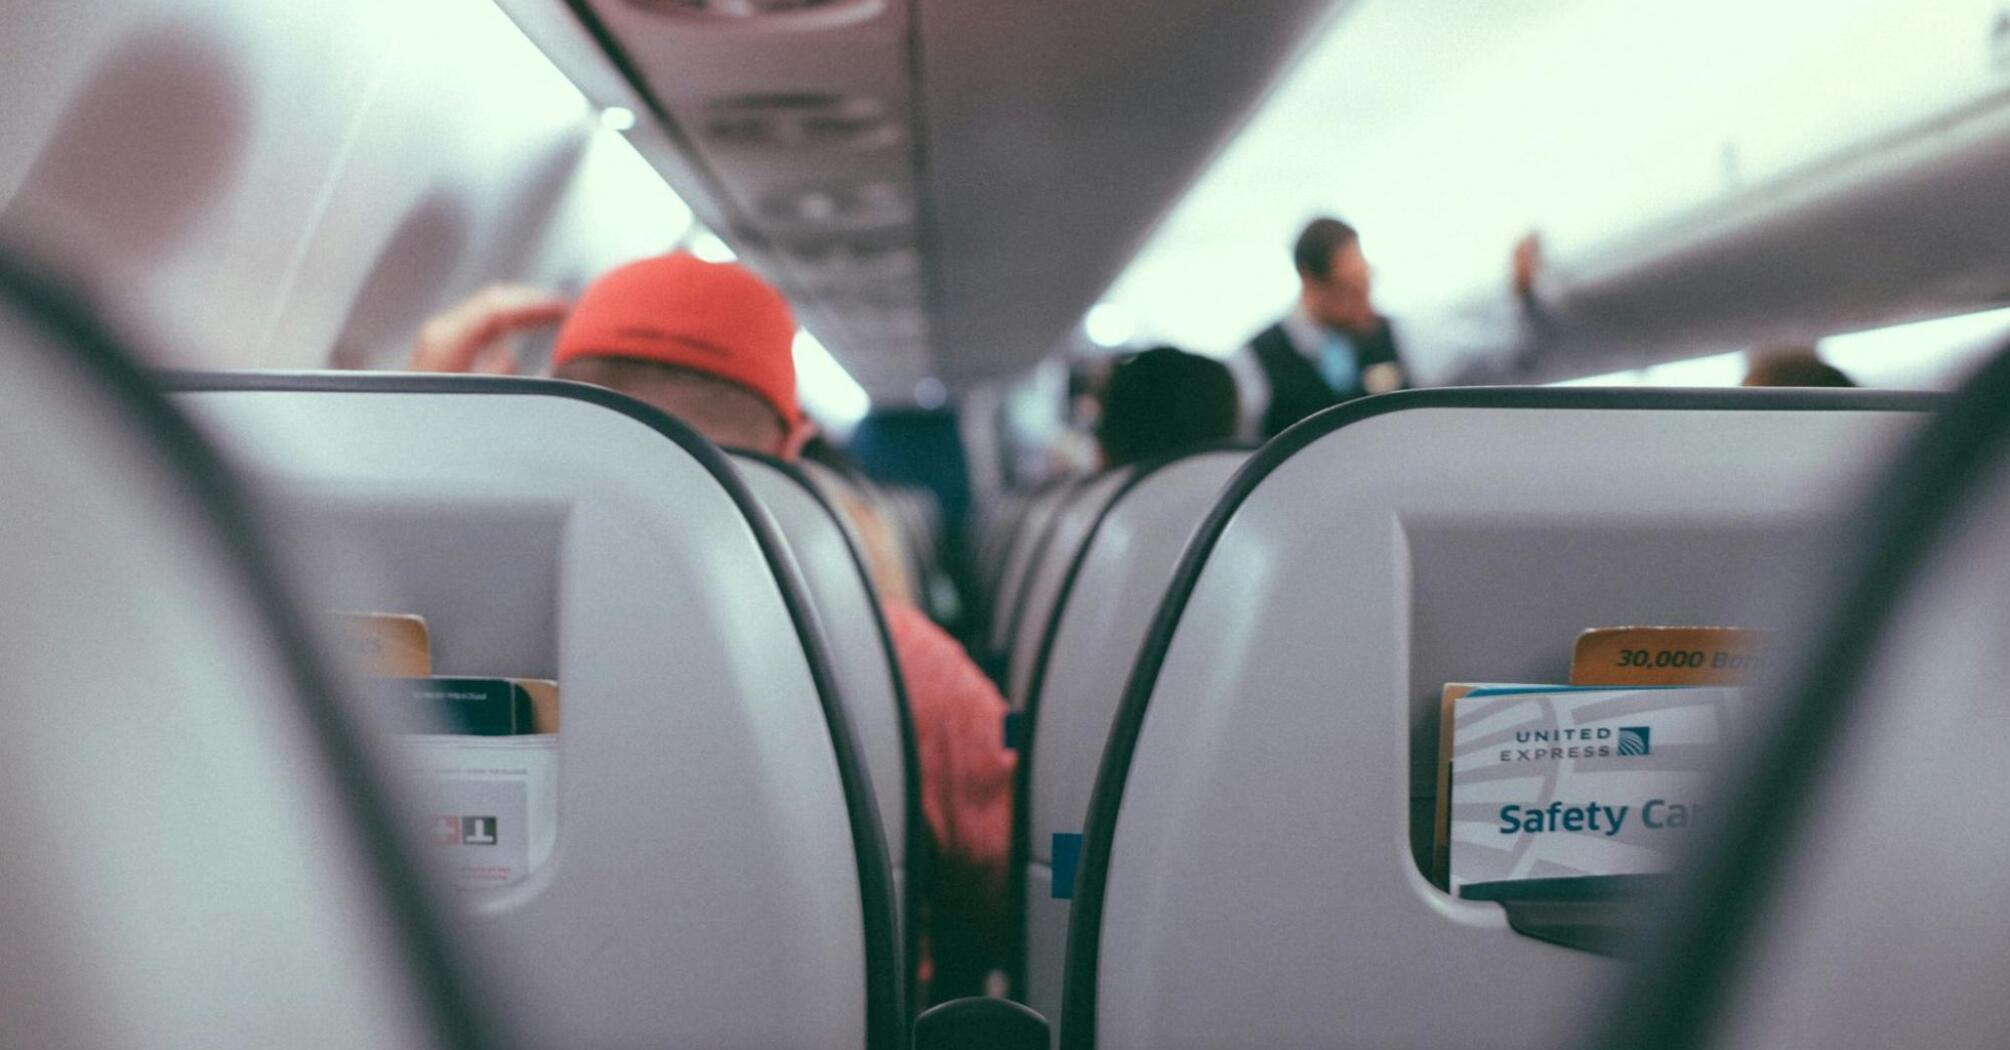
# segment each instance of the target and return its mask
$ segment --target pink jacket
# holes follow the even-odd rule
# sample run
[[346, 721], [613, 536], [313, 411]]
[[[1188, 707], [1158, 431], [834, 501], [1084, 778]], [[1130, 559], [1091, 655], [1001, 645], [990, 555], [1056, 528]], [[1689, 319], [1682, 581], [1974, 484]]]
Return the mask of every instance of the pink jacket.
[[953, 896], [969, 901], [994, 902], [1002, 915], [1011, 829], [1012, 794], [1017, 754], [1004, 748], [1005, 701], [957, 642], [916, 609], [901, 603], [886, 603], [885, 612], [911, 709], [920, 773], [923, 815], [935, 838], [944, 872], [969, 883], [952, 889]]

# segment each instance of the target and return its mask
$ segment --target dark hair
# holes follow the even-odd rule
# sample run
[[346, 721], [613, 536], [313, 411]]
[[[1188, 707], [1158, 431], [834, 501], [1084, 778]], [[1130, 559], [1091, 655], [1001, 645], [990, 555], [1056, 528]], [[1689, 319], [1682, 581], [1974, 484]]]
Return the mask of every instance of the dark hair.
[[1331, 275], [1333, 257], [1337, 250], [1359, 241], [1358, 231], [1347, 223], [1335, 217], [1320, 217], [1309, 222], [1303, 229], [1296, 240], [1293, 251], [1294, 264], [1301, 275], [1317, 281], [1326, 281]]
[[1756, 354], [1742, 385], [1750, 387], [1856, 387], [1856, 383], [1840, 370], [1820, 360], [1813, 347], [1793, 347], [1762, 351]]
[[1195, 445], [1233, 438], [1238, 424], [1238, 400], [1234, 378], [1224, 363], [1165, 345], [1122, 358], [1111, 370], [1096, 435], [1108, 466], [1123, 465], [1168, 454]]

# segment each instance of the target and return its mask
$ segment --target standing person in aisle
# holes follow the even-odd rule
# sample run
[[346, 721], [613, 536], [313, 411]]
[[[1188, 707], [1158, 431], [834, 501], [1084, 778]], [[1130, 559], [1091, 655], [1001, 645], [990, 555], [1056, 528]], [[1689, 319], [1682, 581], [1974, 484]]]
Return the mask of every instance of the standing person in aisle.
[[1357, 230], [1338, 218], [1321, 217], [1305, 225], [1293, 247], [1293, 261], [1300, 283], [1298, 303], [1287, 316], [1255, 335], [1233, 360], [1243, 394], [1243, 417], [1257, 428], [1255, 436], [1268, 439], [1302, 419], [1332, 405], [1363, 396], [1393, 391], [1407, 385], [1406, 374], [1389, 319], [1377, 312], [1372, 301], [1372, 276]]

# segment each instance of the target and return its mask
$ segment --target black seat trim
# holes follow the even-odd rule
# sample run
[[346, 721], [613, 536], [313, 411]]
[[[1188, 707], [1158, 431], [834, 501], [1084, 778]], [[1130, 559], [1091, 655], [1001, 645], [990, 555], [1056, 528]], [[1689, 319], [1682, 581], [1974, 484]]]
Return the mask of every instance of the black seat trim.
[[[1000, 610], [1005, 617], [1001, 648], [994, 655], [999, 658], [999, 685], [1002, 692], [1009, 687], [1009, 658], [1020, 629], [1035, 578], [1059, 528], [1060, 522], [1071, 504], [1100, 474], [1089, 477], [1070, 479], [1063, 482], [1061, 495], [1037, 534], [1026, 538], [1031, 542], [1023, 575], [1017, 580], [1007, 606]], [[1001, 578], [998, 584], [1001, 588], [1010, 582]], [[1011, 550], [1007, 551], [1006, 564], [1009, 568]]]
[[869, 597], [876, 632], [881, 641], [891, 675], [902, 747], [907, 889], [901, 904], [904, 983], [908, 1003], [919, 1003], [918, 966], [920, 956], [923, 889], [929, 885], [932, 840], [926, 824], [922, 804], [917, 740], [905, 680], [888, 620], [859, 543], [861, 539], [844, 526], [844, 519], [799, 464], [751, 450], [730, 447], [727, 454], [760, 462], [788, 478], [805, 491], [828, 516], [844, 538], [847, 551]]

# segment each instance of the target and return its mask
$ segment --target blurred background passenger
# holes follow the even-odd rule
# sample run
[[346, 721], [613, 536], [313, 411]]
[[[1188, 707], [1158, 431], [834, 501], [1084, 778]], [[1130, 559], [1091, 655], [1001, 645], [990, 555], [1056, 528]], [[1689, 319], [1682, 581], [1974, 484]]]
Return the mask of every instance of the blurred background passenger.
[[1289, 315], [1254, 336], [1236, 357], [1236, 376], [1242, 388], [1243, 410], [1256, 435], [1266, 439], [1326, 407], [1366, 395], [1389, 392], [1406, 386], [1406, 375], [1390, 321], [1375, 310], [1372, 300], [1371, 273], [1357, 230], [1338, 218], [1320, 217], [1304, 227], [1293, 246], [1293, 262], [1300, 280], [1299, 302]]
[[1777, 387], [1850, 388], [1858, 385], [1845, 373], [1820, 359], [1813, 346], [1789, 346], [1764, 349], [1752, 353], [1750, 367], [1741, 385], [1749, 387]]
[[1111, 360], [1099, 354], [1075, 357], [1067, 361], [1066, 390], [1060, 425], [1052, 427], [1042, 439], [1037, 470], [1033, 476], [1041, 480], [1094, 473], [1100, 462], [1100, 454], [1094, 436], [1101, 416], [1103, 395], [1109, 379]]
[[1222, 362], [1165, 345], [1122, 358], [1111, 369], [1095, 431], [1104, 466], [1114, 467], [1139, 462], [1207, 443], [1232, 439], [1238, 431], [1238, 394], [1233, 374]]
[[864, 494], [868, 481], [855, 462], [840, 448], [820, 434], [811, 437], [800, 452], [803, 460], [824, 466], [847, 482], [841, 489], [825, 494], [839, 504], [838, 509], [853, 526], [874, 586], [883, 601], [921, 607], [915, 584], [910, 578], [901, 544], [894, 527]]
[[[1477, 294], [1432, 316], [1395, 320], [1374, 314], [1393, 347], [1399, 342], [1408, 351], [1388, 368], [1377, 372], [1372, 366], [1362, 374], [1362, 393], [1382, 393], [1392, 377], [1396, 388], [1418, 385], [1523, 385], [1554, 379], [1572, 353], [1601, 351], [1608, 338], [1563, 305], [1568, 301], [1568, 283], [1547, 264], [1542, 233], [1531, 229], [1515, 241], [1510, 251], [1505, 294]], [[1366, 260], [1359, 257], [1358, 238], [1352, 251], [1342, 250], [1335, 258], [1336, 280], [1360, 266], [1365, 288]], [[1254, 373], [1254, 360], [1248, 351], [1236, 361], [1238, 382], [1247, 390], [1260, 387], [1262, 377]], [[1412, 360], [1436, 360], [1436, 373], [1421, 375], [1409, 366]], [[1244, 419], [1244, 433], [1251, 433], [1254, 420]]]

